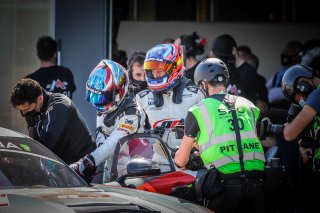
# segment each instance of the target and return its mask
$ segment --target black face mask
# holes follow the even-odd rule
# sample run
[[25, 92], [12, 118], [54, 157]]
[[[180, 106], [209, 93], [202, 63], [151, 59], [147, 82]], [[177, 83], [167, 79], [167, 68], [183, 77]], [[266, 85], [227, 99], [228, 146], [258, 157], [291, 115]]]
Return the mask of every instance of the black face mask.
[[281, 54], [281, 65], [284, 66], [290, 65], [292, 63], [292, 59], [291, 56], [285, 55], [286, 54]]
[[21, 115], [24, 117], [34, 117], [39, 115], [40, 113], [34, 110], [28, 112], [24, 114], [23, 114], [21, 110], [20, 111]]
[[138, 92], [148, 88], [147, 82], [145, 81], [143, 81], [132, 79], [132, 88], [134, 92]]

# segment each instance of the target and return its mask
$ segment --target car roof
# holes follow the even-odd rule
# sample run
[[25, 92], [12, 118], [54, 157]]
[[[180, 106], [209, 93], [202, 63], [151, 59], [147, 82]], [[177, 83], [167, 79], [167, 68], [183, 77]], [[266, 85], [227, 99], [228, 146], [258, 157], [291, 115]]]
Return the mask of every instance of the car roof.
[[0, 128], [0, 136], [13, 137], [28, 137], [27, 135], [20, 133], [16, 131], [1, 127]]
[[51, 159], [57, 160], [57, 156], [41, 143], [26, 135], [17, 131], [11, 130], [7, 128], [0, 127], [0, 153], [3, 152], [7, 152], [25, 154], [38, 155], [43, 157], [47, 157]]

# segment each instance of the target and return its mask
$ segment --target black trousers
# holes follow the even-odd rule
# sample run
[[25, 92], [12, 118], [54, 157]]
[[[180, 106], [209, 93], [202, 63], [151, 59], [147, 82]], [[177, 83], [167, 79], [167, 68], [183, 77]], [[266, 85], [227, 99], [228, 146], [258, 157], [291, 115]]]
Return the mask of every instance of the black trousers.
[[255, 212], [259, 213], [262, 212], [266, 212], [265, 196], [264, 191], [264, 184], [263, 179], [258, 178], [254, 177], [250, 178], [246, 177], [247, 178], [243, 178], [237, 177], [239, 178], [235, 178], [223, 180], [223, 189], [221, 193], [212, 198], [209, 202], [208, 208], [212, 210], [217, 213], [246, 212]]

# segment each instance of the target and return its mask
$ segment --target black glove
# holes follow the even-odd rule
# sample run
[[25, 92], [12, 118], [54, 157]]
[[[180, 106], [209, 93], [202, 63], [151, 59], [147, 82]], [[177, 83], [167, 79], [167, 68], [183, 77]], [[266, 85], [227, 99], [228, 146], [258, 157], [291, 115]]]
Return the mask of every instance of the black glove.
[[198, 150], [193, 147], [190, 154], [188, 163], [186, 164], [186, 168], [190, 170], [199, 170], [205, 167], [204, 166], [204, 165], [199, 153]]
[[179, 148], [179, 146], [175, 146], [172, 151], [171, 154], [171, 156], [174, 160], [175, 156], [175, 155]]
[[90, 155], [87, 155], [78, 161], [68, 166], [71, 168], [81, 177], [89, 184], [92, 180], [95, 175], [96, 171], [96, 168], [95, 161], [92, 155], [88, 154]]

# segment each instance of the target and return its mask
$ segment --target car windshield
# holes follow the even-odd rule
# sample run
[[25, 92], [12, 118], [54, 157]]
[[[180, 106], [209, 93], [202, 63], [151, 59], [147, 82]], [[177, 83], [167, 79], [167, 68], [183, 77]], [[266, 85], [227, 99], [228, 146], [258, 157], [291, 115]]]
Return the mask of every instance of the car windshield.
[[30, 138], [0, 137], [0, 189], [30, 188], [49, 187], [74, 187], [87, 186], [85, 182], [79, 177], [65, 164], [42, 145]]
[[142, 158], [151, 160], [156, 163], [160, 166], [160, 173], [172, 172], [174, 167], [169, 159], [167, 148], [162, 144], [159, 138], [151, 136], [147, 134], [140, 134], [136, 136], [127, 140], [121, 140], [121, 145], [116, 148], [115, 152], [115, 156], [112, 168], [113, 175], [112, 179], [114, 179], [127, 174], [127, 165], [130, 161], [135, 158]]

